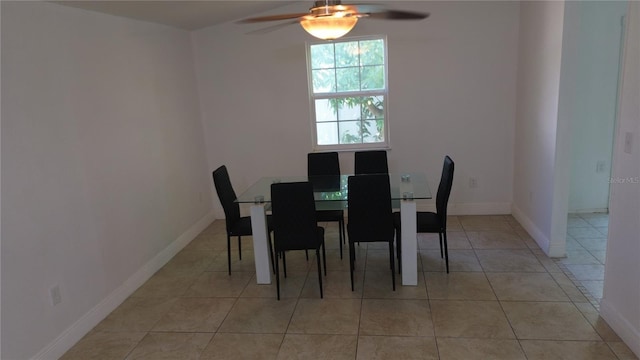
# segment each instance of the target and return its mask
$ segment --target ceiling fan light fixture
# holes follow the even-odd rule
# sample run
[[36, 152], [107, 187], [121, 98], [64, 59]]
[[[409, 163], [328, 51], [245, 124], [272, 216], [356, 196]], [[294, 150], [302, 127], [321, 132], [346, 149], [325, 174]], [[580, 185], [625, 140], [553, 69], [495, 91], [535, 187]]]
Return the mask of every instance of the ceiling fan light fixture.
[[[390, 9], [374, 4], [342, 4], [342, 0], [315, 0], [312, 8], [310, 8], [308, 13], [294, 13], [255, 17], [242, 20], [241, 23], [250, 23], [288, 20], [288, 22], [273, 26], [267, 29], [274, 30], [290, 24], [299, 23], [308, 33], [317, 38], [325, 40], [331, 40], [339, 38], [350, 32], [359, 20], [367, 18], [389, 20], [420, 20], [429, 17], [430, 13], [423, 13], [408, 11]], [[266, 32], [263, 28], [262, 33]]]
[[301, 26], [312, 36], [325, 40], [331, 40], [339, 38], [345, 35], [351, 31], [358, 21], [358, 17], [354, 16], [345, 16], [345, 13], [335, 13], [329, 16], [306, 17], [300, 21]]

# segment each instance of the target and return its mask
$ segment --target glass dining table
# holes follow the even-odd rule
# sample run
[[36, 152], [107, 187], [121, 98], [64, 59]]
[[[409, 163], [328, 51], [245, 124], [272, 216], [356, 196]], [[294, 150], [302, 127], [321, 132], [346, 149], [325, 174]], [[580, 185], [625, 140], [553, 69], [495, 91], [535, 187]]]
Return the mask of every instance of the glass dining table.
[[[271, 271], [270, 266], [266, 217], [267, 206], [270, 202], [271, 184], [282, 182], [288, 182], [309, 181], [313, 184], [317, 210], [347, 208], [348, 177], [353, 175], [344, 174], [339, 176], [298, 176], [262, 177], [237, 197], [236, 202], [242, 204], [250, 204], [250, 211], [253, 236], [257, 284], [271, 284]], [[400, 209], [402, 228], [402, 285], [415, 286], [418, 278], [417, 263], [416, 200], [432, 198], [425, 174], [418, 172], [389, 173], [393, 207]]]

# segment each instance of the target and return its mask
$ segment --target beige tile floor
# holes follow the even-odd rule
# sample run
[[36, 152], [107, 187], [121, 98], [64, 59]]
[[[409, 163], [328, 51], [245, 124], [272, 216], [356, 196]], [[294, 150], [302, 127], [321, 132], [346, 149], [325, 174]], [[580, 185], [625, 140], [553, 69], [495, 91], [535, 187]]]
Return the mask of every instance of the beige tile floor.
[[[288, 276], [282, 283], [282, 299], [278, 302], [274, 285], [256, 285], [250, 239], [243, 241], [243, 260], [238, 260], [237, 246], [234, 245], [232, 276], [226, 274], [226, 241], [223, 221], [216, 221], [64, 355], [65, 359], [427, 359], [636, 359], [630, 350], [599, 316], [596, 308], [563, 270], [564, 263], [548, 259], [511, 216], [460, 216], [449, 219], [450, 274], [446, 274], [438, 249], [437, 235], [420, 234], [419, 285], [415, 287], [398, 286], [397, 291], [392, 291], [386, 251], [376, 244], [361, 245], [357, 250], [356, 290], [350, 290], [348, 259], [340, 260], [335, 224], [326, 224], [328, 274], [324, 279], [324, 299], [320, 299], [314, 254], [307, 263], [302, 253], [287, 255]], [[597, 259], [585, 246], [576, 247], [584, 232], [574, 231], [576, 258], [587, 257], [584, 250]], [[599, 263], [575, 264], [566, 265], [595, 265]]]
[[556, 263], [562, 268], [592, 303], [598, 308], [603, 293], [604, 269], [608, 231], [608, 213], [589, 213], [585, 214], [570, 214], [568, 218], [567, 243], [567, 258], [556, 259]]

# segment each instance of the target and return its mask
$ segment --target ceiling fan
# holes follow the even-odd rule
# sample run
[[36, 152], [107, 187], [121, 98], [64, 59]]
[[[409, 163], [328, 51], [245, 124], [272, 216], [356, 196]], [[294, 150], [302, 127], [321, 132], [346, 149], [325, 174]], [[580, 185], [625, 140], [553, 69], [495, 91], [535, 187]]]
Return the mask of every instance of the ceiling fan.
[[288, 22], [276, 25], [267, 29], [271, 30], [292, 24], [299, 23], [311, 35], [321, 39], [328, 40], [336, 39], [348, 33], [356, 24], [359, 19], [369, 18], [374, 19], [397, 20], [419, 20], [427, 18], [430, 14], [417, 12], [388, 9], [379, 5], [373, 4], [342, 4], [342, 0], [319, 0], [314, 2], [308, 13], [293, 13], [249, 18], [238, 21], [241, 23], [252, 23], [289, 20]]

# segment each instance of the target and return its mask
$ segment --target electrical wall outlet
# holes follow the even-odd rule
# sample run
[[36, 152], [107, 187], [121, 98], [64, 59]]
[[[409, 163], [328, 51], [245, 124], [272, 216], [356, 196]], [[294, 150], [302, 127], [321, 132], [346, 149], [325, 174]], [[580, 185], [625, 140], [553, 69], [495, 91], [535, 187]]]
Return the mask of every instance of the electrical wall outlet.
[[606, 166], [606, 162], [603, 160], [598, 160], [596, 166], [596, 173], [601, 173], [605, 172]]
[[470, 188], [474, 189], [478, 187], [477, 177], [470, 177], [469, 180], [469, 188]]
[[631, 132], [627, 132], [625, 133], [624, 146], [624, 152], [630, 154], [632, 153], [633, 141], [633, 133]]
[[50, 298], [52, 306], [55, 306], [59, 304], [62, 300], [61, 293], [59, 285], [56, 284], [50, 288]]

